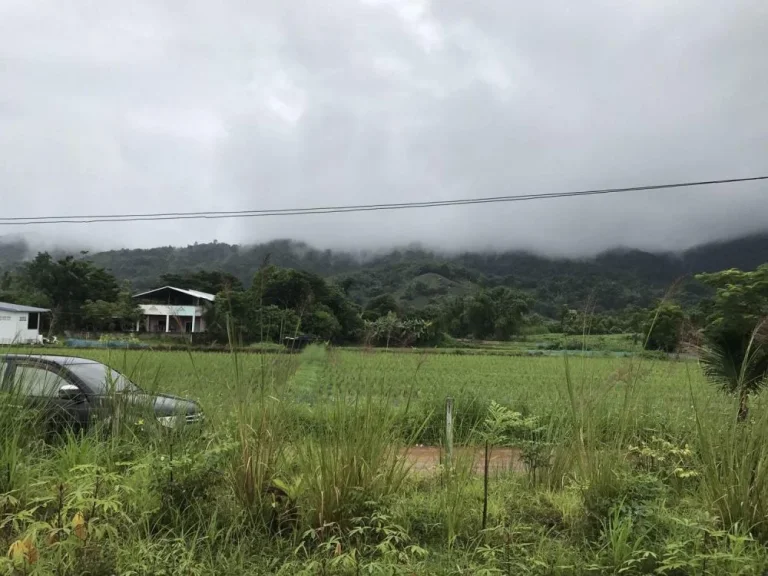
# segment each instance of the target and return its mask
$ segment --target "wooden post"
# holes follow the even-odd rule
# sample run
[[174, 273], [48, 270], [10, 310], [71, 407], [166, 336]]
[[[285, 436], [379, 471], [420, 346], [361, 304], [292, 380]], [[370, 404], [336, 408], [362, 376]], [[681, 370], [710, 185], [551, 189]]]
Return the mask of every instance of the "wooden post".
[[482, 530], [485, 530], [487, 525], [488, 497], [489, 462], [489, 442], [487, 439], [485, 443], [484, 466], [484, 494], [483, 501], [482, 524]]
[[452, 465], [453, 445], [453, 398], [447, 396], [445, 406], [445, 424], [446, 428], [445, 432], [446, 450], [446, 458], [447, 468], [451, 469]]

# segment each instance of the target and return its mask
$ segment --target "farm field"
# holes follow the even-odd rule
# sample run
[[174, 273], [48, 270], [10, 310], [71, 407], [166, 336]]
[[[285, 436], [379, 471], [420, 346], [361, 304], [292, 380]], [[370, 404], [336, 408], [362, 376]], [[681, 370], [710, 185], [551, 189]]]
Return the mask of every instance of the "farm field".
[[[735, 403], [707, 383], [695, 361], [573, 356], [549, 357], [365, 352], [312, 347], [297, 355], [195, 353], [98, 350], [55, 351], [104, 361], [145, 388], [199, 400], [207, 417], [203, 426], [166, 430], [147, 419], [127, 413], [83, 437], [43, 443], [34, 423], [4, 400], [0, 413], [3, 438], [0, 448], [0, 542], [10, 553], [0, 565], [9, 574], [704, 574], [760, 574], [768, 566], [764, 543], [768, 541], [768, 422], [762, 402], [753, 402], [750, 426], [735, 424]], [[449, 467], [445, 461], [445, 398], [453, 398], [455, 451]], [[509, 466], [492, 465], [485, 498], [482, 457], [486, 440], [499, 463], [514, 454]], [[428, 466], [418, 458], [430, 446]]]
[[[594, 334], [572, 335], [557, 333], [522, 335], [513, 340], [505, 341], [458, 339], [449, 340], [436, 347], [410, 348], [392, 348], [387, 351], [394, 353], [413, 353], [473, 355], [525, 356], [558, 355], [564, 351], [569, 351], [572, 355], [578, 352], [593, 356], [614, 356], [618, 357], [641, 353], [643, 348], [638, 336], [630, 334], [620, 334], [598, 335]], [[364, 347], [346, 349], [362, 351]]]

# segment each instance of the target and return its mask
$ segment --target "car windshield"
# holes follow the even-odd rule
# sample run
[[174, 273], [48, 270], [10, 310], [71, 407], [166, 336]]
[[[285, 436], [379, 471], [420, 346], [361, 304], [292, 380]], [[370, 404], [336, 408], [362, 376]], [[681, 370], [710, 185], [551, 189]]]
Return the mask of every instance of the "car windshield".
[[77, 363], [75, 364], [67, 364], [67, 368], [78, 377], [96, 394], [104, 394], [113, 391], [119, 392], [130, 391], [138, 391], [138, 387], [120, 373], [100, 363]]

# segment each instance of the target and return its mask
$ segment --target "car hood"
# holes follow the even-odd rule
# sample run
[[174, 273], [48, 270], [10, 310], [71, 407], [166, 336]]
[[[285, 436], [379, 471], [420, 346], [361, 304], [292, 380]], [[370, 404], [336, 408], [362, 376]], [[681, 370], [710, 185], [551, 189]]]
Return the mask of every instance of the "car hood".
[[175, 396], [162, 394], [163, 395], [152, 395], [155, 415], [157, 416], [186, 415], [195, 415], [201, 412], [199, 404], [191, 400]]

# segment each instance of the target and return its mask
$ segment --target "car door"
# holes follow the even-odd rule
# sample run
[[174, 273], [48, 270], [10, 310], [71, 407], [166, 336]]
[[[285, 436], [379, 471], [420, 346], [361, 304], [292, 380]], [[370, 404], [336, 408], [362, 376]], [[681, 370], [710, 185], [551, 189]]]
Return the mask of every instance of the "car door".
[[[81, 429], [87, 425], [90, 410], [86, 394], [77, 383], [67, 378], [66, 372], [53, 365], [23, 360], [17, 360], [9, 367], [12, 393], [26, 404], [40, 412], [49, 426], [58, 430], [66, 428], [77, 430]], [[76, 394], [69, 393], [63, 394], [66, 385], [77, 387], [80, 393]]]
[[10, 389], [10, 376], [12, 369], [12, 360], [9, 360], [5, 357], [0, 357], [0, 401], [7, 410], [15, 410], [17, 406]]

